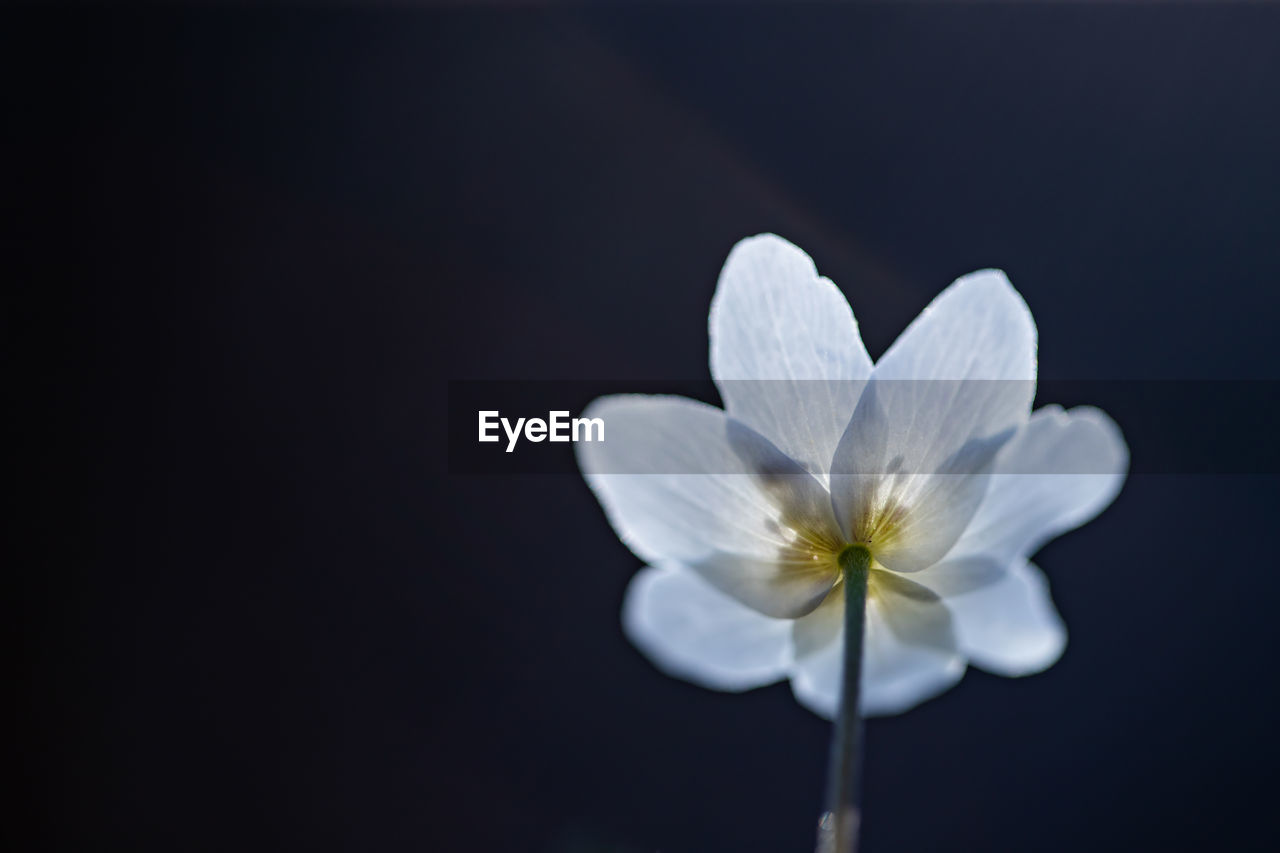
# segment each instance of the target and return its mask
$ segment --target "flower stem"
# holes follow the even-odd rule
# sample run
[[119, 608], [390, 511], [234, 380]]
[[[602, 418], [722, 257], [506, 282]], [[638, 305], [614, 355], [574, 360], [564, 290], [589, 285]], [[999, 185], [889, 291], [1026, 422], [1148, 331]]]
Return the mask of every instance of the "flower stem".
[[843, 666], [841, 696], [834, 729], [829, 768], [827, 808], [820, 823], [817, 853], [856, 853], [861, 814], [861, 762], [863, 727], [859, 701], [867, 587], [871, 561], [870, 551], [864, 545], [856, 544], [845, 548], [838, 557], [842, 569], [845, 601]]

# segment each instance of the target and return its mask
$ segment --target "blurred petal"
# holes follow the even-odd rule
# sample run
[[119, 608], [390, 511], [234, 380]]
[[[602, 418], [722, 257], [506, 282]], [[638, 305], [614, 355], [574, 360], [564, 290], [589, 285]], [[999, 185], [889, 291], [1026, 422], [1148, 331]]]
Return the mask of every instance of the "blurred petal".
[[836, 571], [832, 561], [817, 561], [795, 545], [798, 534], [810, 539], [831, 540], [837, 535], [824, 488], [764, 439], [728, 419], [719, 409], [679, 397], [615, 396], [595, 401], [584, 414], [605, 421], [604, 441], [576, 443], [580, 466], [619, 536], [647, 563], [677, 562], [695, 569], [721, 590], [764, 613], [779, 616], [797, 616], [815, 607], [835, 581]]
[[892, 572], [872, 571], [869, 580], [869, 598], [881, 606], [884, 620], [896, 637], [907, 645], [931, 648], [950, 653], [956, 651], [957, 643], [950, 612], [937, 594], [923, 586]]
[[778, 618], [795, 618], [810, 613], [824, 600], [838, 578], [838, 568], [833, 560], [815, 558], [798, 549], [784, 548], [775, 556], [767, 560], [749, 558], [728, 554], [716, 554], [688, 565], [690, 569], [720, 591], [765, 615]]
[[844, 612], [844, 585], [837, 585], [828, 595], [818, 608], [805, 616], [793, 621], [793, 642], [796, 659], [807, 659], [826, 650], [833, 645], [839, 645], [838, 640], [842, 637]]
[[989, 586], [1003, 579], [1008, 569], [1007, 565], [986, 555], [978, 555], [967, 557], [953, 558], [949, 557], [919, 572], [910, 574], [912, 580], [926, 587], [943, 598], [949, 598]]
[[868, 633], [864, 659], [862, 708], [865, 715], [871, 716], [901, 713], [943, 692], [956, 684], [965, 672], [965, 661], [957, 652], [935, 647], [910, 645], [902, 642], [893, 631], [885, 627], [887, 606], [871, 601], [868, 608]]
[[1030, 554], [1050, 538], [1090, 520], [1112, 501], [1122, 485], [1128, 465], [1128, 450], [1117, 426], [1104, 412], [1086, 406], [1065, 412], [1058, 406], [1040, 409], [998, 453], [990, 485], [980, 507], [949, 558], [983, 555], [1005, 567]]
[[769, 618], [722, 594], [686, 568], [646, 568], [639, 571], [628, 588], [623, 610], [623, 627], [631, 641], [663, 672], [710, 688], [736, 692], [771, 683], [784, 676], [791, 662], [791, 623], [787, 620]]
[[977, 666], [999, 675], [1018, 676], [1043, 670], [1058, 660], [1066, 644], [1066, 630], [1051, 600], [1047, 581], [1042, 572], [1030, 563], [1022, 562], [1006, 573], [999, 583], [947, 600], [953, 614], [960, 648]]
[[801, 250], [778, 236], [766, 234], [740, 241], [731, 252], [722, 271], [710, 313], [711, 370], [730, 415], [762, 434], [812, 473], [823, 474], [858, 400], [862, 382], [873, 370], [848, 303], [831, 281], [818, 275], [812, 260]]
[[[862, 713], [869, 716], [900, 713], [949, 688], [962, 677], [966, 665], [957, 650], [949, 612], [937, 597], [912, 582], [883, 571], [874, 571], [871, 576], [872, 593], [867, 601], [861, 693]], [[796, 660], [792, 672], [792, 688], [799, 702], [829, 720], [837, 713], [843, 657], [843, 602], [839, 588], [813, 613], [795, 621]]]
[[[796, 659], [791, 670], [791, 685], [794, 696], [804, 706], [825, 719], [833, 720], [838, 712], [843, 660], [842, 624], [843, 602], [839, 595], [833, 595], [834, 603], [830, 599], [812, 613], [795, 622]], [[812, 647], [813, 639], [829, 631], [833, 631], [833, 638], [824, 645]], [[805, 653], [800, 656], [801, 633], [807, 634]], [[827, 623], [834, 618], [835, 626], [829, 629]]]

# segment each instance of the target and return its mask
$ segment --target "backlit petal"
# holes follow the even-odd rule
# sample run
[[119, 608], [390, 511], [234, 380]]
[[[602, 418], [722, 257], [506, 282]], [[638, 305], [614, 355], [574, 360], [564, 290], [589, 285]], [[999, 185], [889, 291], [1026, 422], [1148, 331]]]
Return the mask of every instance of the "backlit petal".
[[576, 444], [580, 465], [619, 536], [647, 563], [677, 562], [698, 571], [716, 587], [761, 612], [776, 616], [796, 616], [815, 608], [836, 579], [833, 563], [817, 561], [796, 544], [798, 535], [829, 542], [837, 535], [826, 492], [817, 481], [764, 439], [711, 406], [678, 397], [617, 396], [596, 400], [584, 414], [605, 421], [604, 441]]
[[[867, 601], [861, 693], [862, 713], [869, 716], [900, 713], [945, 690], [961, 679], [966, 664], [958, 652], [949, 612], [943, 603], [915, 583], [881, 572], [872, 572], [874, 591]], [[839, 587], [811, 614], [796, 621], [795, 635], [796, 659], [792, 672], [792, 689], [798, 700], [816, 713], [831, 720], [838, 710], [843, 648], [843, 601]]]
[[832, 282], [819, 276], [811, 259], [801, 250], [778, 236], [766, 234], [743, 240], [733, 248], [722, 271], [710, 313], [711, 370], [730, 415], [755, 429], [813, 473], [823, 474], [855, 406], [862, 383], [873, 369], [848, 302]]
[[1113, 500], [1122, 485], [1128, 466], [1128, 450], [1118, 428], [1106, 414], [1089, 406], [1065, 411], [1058, 406], [1041, 408], [997, 455], [993, 476], [982, 504], [952, 553], [956, 557], [982, 555], [1004, 566], [1031, 554], [1046, 541], [1093, 518]]
[[[1036, 374], [1036, 329], [1029, 309], [1001, 270], [984, 270], [961, 277], [935, 298], [909, 326], [875, 366], [875, 378], [889, 380], [1013, 380], [1034, 381]], [[993, 418], [1009, 421], [1019, 414], [1018, 407], [1010, 406], [1004, 410], [992, 413]], [[1029, 407], [1031, 398], [1027, 396], [1024, 403]]]
[[1021, 561], [997, 583], [947, 600], [953, 614], [960, 649], [975, 665], [999, 675], [1016, 676], [1041, 671], [1057, 661], [1066, 645], [1066, 630], [1051, 600], [1046, 577], [1034, 565]]
[[709, 688], [730, 691], [744, 690], [774, 682], [785, 675], [792, 657], [790, 621], [764, 616], [711, 587], [707, 582], [685, 568], [643, 568], [629, 584], [623, 610], [623, 626], [630, 640], [662, 671]]
[[[877, 380], [868, 385], [833, 460], [830, 482], [833, 512], [847, 539], [867, 543], [884, 566], [897, 572], [915, 572], [930, 567], [950, 551], [980, 507], [986, 491], [988, 475], [999, 447], [1013, 434], [1011, 429], [991, 437], [971, 436], [946, 456], [939, 455], [951, 442], [945, 437], [952, 424], [937, 414], [960, 398], [932, 399], [930, 394], [899, 393]], [[964, 403], [951, 410], [958, 420], [975, 419]], [[913, 430], [911, 424], [929, 423], [928, 430]], [[889, 384], [900, 389], [916, 383], [895, 382]], [[925, 405], [926, 411], [916, 412], [909, 406]], [[964, 390], [961, 383], [947, 383], [957, 390]], [[893, 407], [909, 407], [894, 414]]]
[[984, 271], [964, 277], [948, 288], [918, 317], [878, 363], [833, 457], [831, 488], [836, 519], [849, 536], [863, 542], [872, 534], [888, 537], [887, 544], [872, 543], [881, 562], [894, 571], [919, 571], [935, 563], [952, 548], [976, 513], [987, 488], [986, 475], [998, 450], [1027, 419], [1034, 394], [1036, 331], [1029, 310], [1001, 272]]

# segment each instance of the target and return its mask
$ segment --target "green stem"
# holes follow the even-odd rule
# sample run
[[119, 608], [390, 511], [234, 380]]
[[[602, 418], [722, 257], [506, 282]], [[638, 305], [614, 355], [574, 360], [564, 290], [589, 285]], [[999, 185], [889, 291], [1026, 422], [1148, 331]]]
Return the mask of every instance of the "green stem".
[[843, 671], [840, 702], [835, 723], [829, 767], [827, 810], [820, 824], [818, 853], [856, 853], [861, 815], [861, 760], [863, 728], [859, 700], [867, 586], [872, 557], [864, 545], [856, 544], [845, 548], [838, 557], [842, 571], [845, 602]]

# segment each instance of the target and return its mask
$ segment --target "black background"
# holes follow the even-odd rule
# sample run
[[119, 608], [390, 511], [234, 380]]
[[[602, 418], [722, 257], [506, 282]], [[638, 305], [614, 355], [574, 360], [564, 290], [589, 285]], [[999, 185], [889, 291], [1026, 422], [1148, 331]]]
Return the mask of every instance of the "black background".
[[[1005, 267], [1038, 319], [1041, 374], [1066, 380], [1278, 378], [1280, 7], [1273, 5], [886, 5], [721, 6], [13, 10], [4, 15], [6, 257], [14, 456], [27, 469], [11, 524], [28, 555], [9, 564], [19, 587], [10, 632], [18, 648], [20, 816], [7, 831], [38, 834], [33, 850], [807, 850], [821, 797], [828, 729], [780, 685], [732, 697], [662, 677], [620, 635], [618, 605], [637, 561], [617, 540], [576, 475], [464, 476], [446, 472], [446, 382], [467, 379], [591, 379], [625, 392], [632, 380], [706, 380], [706, 310], [720, 264], [735, 239], [771, 229], [799, 243], [851, 298], [873, 358], [953, 277], [983, 266]], [[1108, 513], [1039, 554], [1072, 637], [1063, 660], [1045, 675], [1013, 681], [973, 672], [943, 698], [868, 727], [865, 851], [1251, 849], [1273, 842], [1277, 762], [1275, 476], [1137, 474]], [[1244, 460], [1274, 439], [1267, 423], [1220, 431]]]

